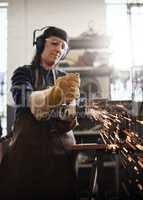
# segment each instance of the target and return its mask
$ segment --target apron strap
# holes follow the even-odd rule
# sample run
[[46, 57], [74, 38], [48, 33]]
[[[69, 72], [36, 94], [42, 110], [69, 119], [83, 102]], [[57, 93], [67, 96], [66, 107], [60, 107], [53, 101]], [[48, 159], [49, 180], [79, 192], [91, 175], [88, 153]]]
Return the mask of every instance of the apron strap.
[[56, 79], [56, 74], [55, 69], [52, 69], [53, 78], [54, 82], [54, 86], [56, 81], [57, 77]]

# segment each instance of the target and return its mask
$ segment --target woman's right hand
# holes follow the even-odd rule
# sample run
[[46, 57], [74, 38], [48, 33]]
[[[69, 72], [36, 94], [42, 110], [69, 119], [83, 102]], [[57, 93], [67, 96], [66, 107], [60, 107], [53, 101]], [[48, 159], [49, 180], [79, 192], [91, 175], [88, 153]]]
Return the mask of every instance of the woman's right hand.
[[79, 87], [80, 89], [80, 79], [79, 74], [75, 73], [68, 73], [64, 76], [60, 77], [56, 80], [56, 87], [59, 87], [61, 90], [63, 97], [63, 102], [68, 103], [72, 102], [75, 98], [76, 99], [80, 97], [80, 92]]

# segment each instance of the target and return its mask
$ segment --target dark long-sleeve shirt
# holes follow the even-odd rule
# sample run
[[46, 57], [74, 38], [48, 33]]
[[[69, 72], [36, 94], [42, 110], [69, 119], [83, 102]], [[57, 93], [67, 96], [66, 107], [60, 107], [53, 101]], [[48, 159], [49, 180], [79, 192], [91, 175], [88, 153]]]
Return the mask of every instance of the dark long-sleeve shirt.
[[[31, 91], [41, 90], [53, 85], [54, 85], [54, 79], [52, 70], [45, 70], [42, 66], [36, 65], [27, 65], [25, 66], [19, 67], [14, 71], [11, 81], [12, 79], [12, 85], [11, 90], [12, 94], [16, 107], [16, 116], [20, 116], [20, 115], [25, 113], [26, 112], [30, 112], [30, 110], [28, 106], [28, 101], [29, 95], [33, 92]], [[87, 126], [87, 128], [91, 127], [95, 125], [95, 120], [91, 117], [86, 115], [84, 111], [85, 111], [84, 106], [82, 106], [82, 100], [84, 99], [79, 99], [77, 106], [78, 110], [77, 116], [79, 124], [82, 128]], [[64, 71], [58, 69], [54, 69], [55, 71], [56, 78], [57, 78], [66, 74]]]
[[[29, 111], [28, 102], [29, 95], [30, 95], [32, 91], [41, 90], [53, 85], [54, 85], [54, 79], [52, 70], [46, 70], [41, 67], [42, 66], [34, 65], [28, 65], [30, 66], [25, 66], [19, 67], [15, 70], [11, 79], [12, 83], [11, 91], [16, 107], [16, 112], [17, 114], [22, 113], [26, 111]], [[66, 73], [58, 69], [54, 69], [55, 71], [56, 78], [60, 76], [66, 75], [64, 74]]]

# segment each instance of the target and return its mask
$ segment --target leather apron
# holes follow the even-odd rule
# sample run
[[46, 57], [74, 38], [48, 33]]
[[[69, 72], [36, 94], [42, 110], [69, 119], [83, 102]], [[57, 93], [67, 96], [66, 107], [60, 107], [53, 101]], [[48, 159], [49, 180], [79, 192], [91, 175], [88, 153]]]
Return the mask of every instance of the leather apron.
[[[77, 199], [77, 188], [75, 168], [75, 157], [69, 149], [69, 147], [75, 143], [75, 140], [72, 131], [66, 132], [59, 128], [53, 129], [50, 124], [46, 121], [38, 121], [33, 117], [31, 113], [26, 113], [18, 118], [15, 123], [14, 132], [14, 138], [11, 142], [11, 145], [0, 166], [0, 195], [1, 199], [28, 199], [32, 200], [35, 199], [60, 200], [73, 200]], [[56, 124], [53, 125], [56, 127]]]

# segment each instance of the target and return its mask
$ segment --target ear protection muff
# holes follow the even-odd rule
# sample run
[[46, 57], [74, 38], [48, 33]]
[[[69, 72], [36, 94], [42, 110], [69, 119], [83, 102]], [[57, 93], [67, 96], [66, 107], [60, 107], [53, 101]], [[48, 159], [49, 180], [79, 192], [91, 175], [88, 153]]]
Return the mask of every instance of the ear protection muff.
[[41, 53], [42, 53], [44, 47], [45, 39], [44, 34], [41, 35], [36, 38], [36, 32], [40, 32], [48, 28], [50, 26], [46, 26], [40, 29], [35, 29], [33, 32], [33, 46], [36, 45], [36, 52], [40, 54]]
[[[33, 46], [36, 45], [36, 52], [39, 54], [41, 54], [44, 48], [45, 40], [47, 38], [45, 34], [44, 35], [45, 31], [44, 32], [44, 33], [36, 38], [36, 32], [45, 30], [49, 28], [53, 28], [55, 27], [46, 26], [44, 27], [43, 28], [34, 30], [33, 35]], [[66, 56], [68, 54], [69, 50], [68, 43], [65, 47], [64, 51], [61, 53], [63, 53], [60, 59], [63, 60]]]
[[35, 42], [36, 48], [36, 52], [39, 54], [41, 54], [44, 48], [45, 38], [44, 39], [43, 35], [39, 36], [36, 40], [36, 44]]

